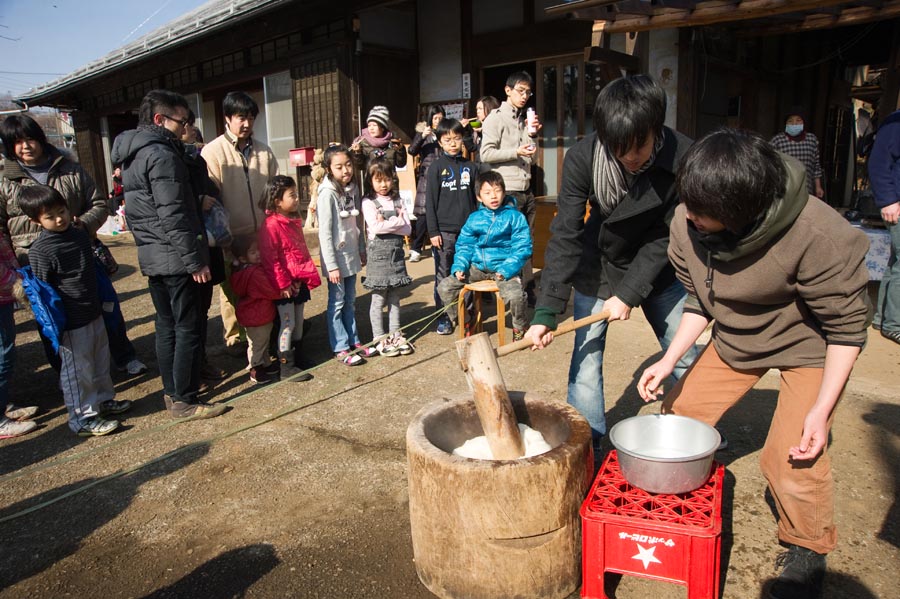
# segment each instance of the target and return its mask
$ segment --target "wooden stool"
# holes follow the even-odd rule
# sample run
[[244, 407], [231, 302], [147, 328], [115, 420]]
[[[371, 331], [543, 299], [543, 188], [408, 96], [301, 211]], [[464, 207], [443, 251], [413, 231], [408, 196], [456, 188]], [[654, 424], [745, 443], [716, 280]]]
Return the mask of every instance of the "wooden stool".
[[474, 296], [475, 314], [470, 332], [475, 333], [483, 330], [483, 322], [481, 306], [481, 293], [495, 293], [497, 312], [497, 324], [499, 347], [505, 344], [505, 305], [495, 281], [491, 280], [483, 280], [478, 282], [465, 284], [458, 297], [458, 315], [459, 337], [464, 338], [466, 334], [465, 321], [465, 293], [472, 291]]

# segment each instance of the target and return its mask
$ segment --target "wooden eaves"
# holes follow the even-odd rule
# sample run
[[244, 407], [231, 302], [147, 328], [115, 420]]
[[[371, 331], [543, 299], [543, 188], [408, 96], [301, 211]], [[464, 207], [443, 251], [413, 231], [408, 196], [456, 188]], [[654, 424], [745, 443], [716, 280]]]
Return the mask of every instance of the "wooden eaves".
[[710, 0], [704, 1], [682, 0], [573, 0], [547, 8], [547, 14], [566, 13], [580, 19], [595, 20], [594, 31], [606, 33], [636, 32], [660, 29], [734, 23], [752, 20], [752, 27], [746, 28], [746, 22], [739, 33], [742, 37], [780, 34], [848, 26], [900, 17], [900, 0]]

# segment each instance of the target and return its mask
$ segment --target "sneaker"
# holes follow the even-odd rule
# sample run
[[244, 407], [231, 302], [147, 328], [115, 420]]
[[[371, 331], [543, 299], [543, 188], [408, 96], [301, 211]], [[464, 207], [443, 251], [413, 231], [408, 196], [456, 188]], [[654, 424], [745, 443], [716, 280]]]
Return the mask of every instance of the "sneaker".
[[126, 372], [130, 375], [136, 375], [141, 374], [147, 371], [147, 366], [142, 362], [136, 358], [130, 360], [126, 365], [117, 367], [120, 372]]
[[454, 325], [450, 319], [446, 317], [442, 317], [438, 322], [437, 327], [437, 333], [440, 335], [451, 335], [454, 329]]
[[123, 413], [131, 409], [133, 403], [129, 400], [118, 401], [110, 399], [102, 402], [98, 405], [98, 416], [115, 415]]
[[882, 336], [896, 343], [900, 344], [900, 330], [893, 330], [889, 331], [887, 330], [881, 329]]
[[227, 377], [227, 373], [222, 369], [208, 362], [204, 361], [200, 369], [200, 375], [201, 379], [211, 380], [213, 381], [225, 379]]
[[250, 368], [250, 381], [254, 384], [267, 384], [273, 382], [278, 379], [274, 375], [274, 373], [270, 373], [263, 367]]
[[14, 421], [24, 421], [29, 420], [38, 412], [39, 408], [36, 406], [17, 406], [13, 404], [8, 404], [5, 411], [5, 417]]
[[519, 341], [523, 339], [525, 335], [525, 331], [518, 329], [513, 328], [513, 340], [514, 342]]
[[379, 353], [374, 346], [365, 346], [360, 343], [356, 343], [353, 347], [357, 350], [359, 350], [358, 354], [365, 358], [373, 357]]
[[226, 406], [201, 403], [190, 403], [171, 400], [167, 402], [170, 415], [175, 419], [180, 420], [192, 420], [213, 418], [220, 415], [226, 411]]
[[339, 361], [348, 366], [357, 366], [363, 364], [364, 362], [363, 358], [356, 354], [350, 353], [348, 349], [335, 353], [335, 358]]
[[37, 423], [30, 420], [22, 421], [18, 421], [8, 418], [0, 419], [0, 439], [4, 439], [21, 436], [33, 431], [38, 427]]
[[83, 437], [102, 436], [110, 433], [116, 430], [119, 426], [118, 420], [107, 420], [98, 415], [88, 420], [81, 426], [77, 432], [78, 436]]
[[267, 366], [257, 367], [262, 369], [267, 375], [278, 375], [280, 371], [280, 366], [281, 366], [279, 361], [275, 360], [270, 362]]
[[788, 550], [780, 554], [776, 559], [776, 568], [783, 568], [780, 574], [771, 587], [767, 596], [771, 599], [815, 599], [821, 596], [823, 582], [826, 566], [826, 556], [806, 548], [794, 545], [789, 545]]
[[409, 261], [412, 262], [419, 262], [422, 258], [421, 253], [417, 251], [413, 250], [410, 253]]
[[400, 355], [400, 349], [395, 345], [393, 336], [382, 336], [376, 345], [375, 348], [381, 356], [394, 357]]
[[399, 331], [394, 334], [392, 343], [396, 348], [401, 355], [409, 355], [414, 352], [414, 348], [412, 344], [406, 340], [404, 336]]

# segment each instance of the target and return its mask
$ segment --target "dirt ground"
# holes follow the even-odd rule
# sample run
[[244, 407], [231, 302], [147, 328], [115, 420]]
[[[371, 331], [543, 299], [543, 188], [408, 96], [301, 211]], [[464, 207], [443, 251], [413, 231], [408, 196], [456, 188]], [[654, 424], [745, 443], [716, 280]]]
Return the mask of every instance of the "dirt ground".
[[[108, 240], [122, 268], [115, 278], [132, 339], [151, 372], [137, 377], [115, 376], [118, 397], [136, 402], [119, 432], [104, 438], [79, 439], [68, 428], [55, 376], [45, 363], [33, 322], [25, 311], [16, 312], [18, 361], [12, 385], [13, 403], [40, 405], [39, 430], [25, 437], [0, 442], [0, 598], [27, 597], [153, 598], [186, 597], [431, 598], [416, 576], [410, 539], [405, 450], [405, 428], [419, 409], [437, 398], [466, 393], [466, 382], [452, 354], [452, 340], [429, 331], [416, 341], [417, 352], [409, 357], [375, 358], [353, 370], [331, 360], [324, 321], [325, 290], [315, 290], [306, 315], [313, 322], [306, 345], [319, 367], [313, 381], [256, 389], [249, 385], [243, 359], [223, 352], [220, 319], [211, 318], [209, 352], [212, 360], [232, 374], [209, 394], [208, 400], [229, 402], [234, 408], [221, 418], [173, 425], [165, 413], [154, 355], [153, 308], [129, 235]], [[839, 547], [830, 557], [826, 598], [899, 598], [896, 576], [900, 558], [900, 347], [873, 332], [840, 404], [832, 437]], [[777, 376], [771, 373], [720, 424], [731, 445], [717, 457], [727, 465], [722, 560], [722, 597], [754, 599], [774, 573], [775, 524], [757, 459], [776, 400]], [[611, 326], [605, 373], [610, 423], [635, 414], [658, 411], [658, 405], [643, 405], [634, 388], [636, 378], [660, 350], [638, 310], [631, 321]], [[543, 353], [520, 352], [500, 360], [507, 386], [563, 402], [572, 337], [561, 338]], [[607, 580], [609, 598], [686, 598], [684, 587], [625, 576]], [[404, 324], [427, 316], [431, 309], [431, 260], [409, 265], [416, 284], [402, 300]], [[369, 341], [368, 298], [363, 292], [356, 306], [363, 340]]]

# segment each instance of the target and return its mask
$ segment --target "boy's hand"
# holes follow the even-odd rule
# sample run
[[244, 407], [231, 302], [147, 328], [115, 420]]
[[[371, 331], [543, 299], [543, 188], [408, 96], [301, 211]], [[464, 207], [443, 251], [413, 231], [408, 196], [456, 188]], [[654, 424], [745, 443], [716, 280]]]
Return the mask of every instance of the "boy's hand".
[[341, 284], [341, 279], [340, 269], [328, 270], [328, 280], [333, 284]]
[[494, 274], [494, 279], [497, 281], [502, 281], [504, 280], [504, 276], [502, 275], [503, 274], [498, 272]]
[[193, 280], [197, 283], [208, 283], [211, 279], [211, 275], [210, 270], [208, 266], [203, 266], [202, 268], [192, 274]]
[[465, 280], [465, 275], [462, 271], [458, 271], [454, 273], [456, 277], [460, 282], [464, 282]]
[[442, 247], [442, 239], [441, 235], [437, 235], [429, 238], [432, 246], [436, 248], [441, 249]]
[[532, 143], [533, 144], [524, 144], [517, 149], [517, 155], [523, 157], [530, 157], [534, 155], [536, 151], [536, 145]]
[[533, 124], [535, 128], [535, 133], [533, 134], [529, 134], [533, 137], [535, 137], [540, 130], [541, 130], [543, 126], [538, 116], [535, 113]]
[[291, 285], [286, 288], [281, 290], [280, 293], [281, 298], [288, 299], [292, 297], [293, 297], [293, 286]]

